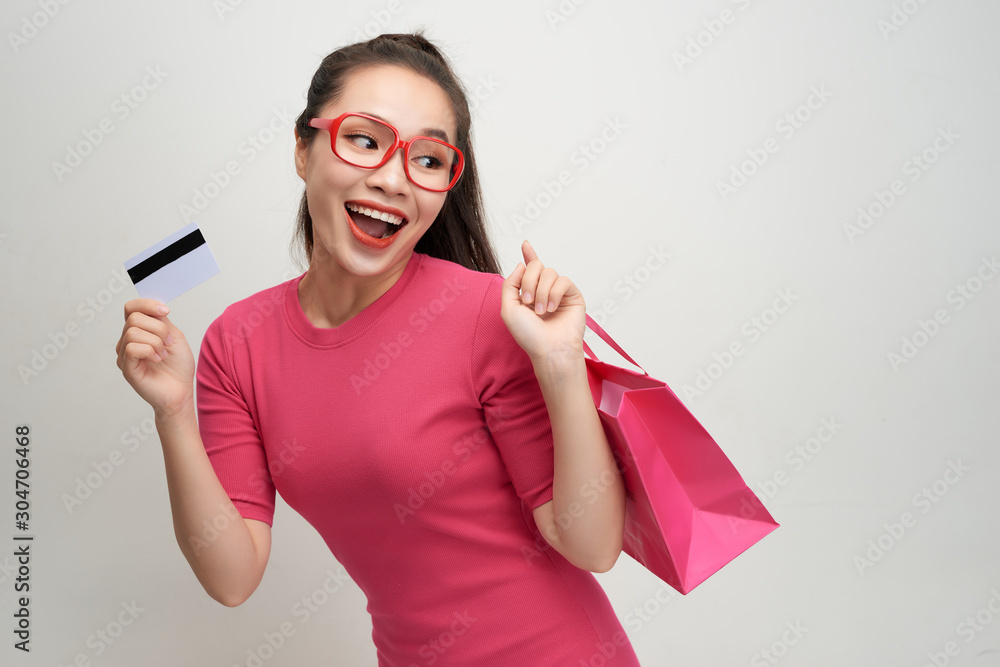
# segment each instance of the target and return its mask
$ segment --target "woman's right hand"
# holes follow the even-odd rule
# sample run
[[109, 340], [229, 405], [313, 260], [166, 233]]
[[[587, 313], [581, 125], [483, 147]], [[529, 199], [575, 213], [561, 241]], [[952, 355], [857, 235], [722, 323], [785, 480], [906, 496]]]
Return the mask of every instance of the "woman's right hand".
[[122, 335], [116, 346], [117, 365], [128, 382], [142, 398], [152, 406], [157, 415], [171, 415], [183, 408], [190, 400], [193, 404], [195, 364], [192, 351], [182, 332], [170, 322], [166, 315], [159, 312], [158, 307], [164, 304], [156, 300], [139, 298], [128, 301], [124, 308], [125, 323]]

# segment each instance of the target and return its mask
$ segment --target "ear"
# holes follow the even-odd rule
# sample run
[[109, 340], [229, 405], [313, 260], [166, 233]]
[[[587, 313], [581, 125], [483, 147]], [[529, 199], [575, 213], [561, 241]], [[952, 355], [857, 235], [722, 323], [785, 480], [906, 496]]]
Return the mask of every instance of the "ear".
[[310, 145], [306, 143], [304, 139], [300, 137], [296, 127], [293, 130], [296, 141], [294, 151], [294, 159], [297, 173], [303, 181], [305, 181], [306, 167], [308, 161]]

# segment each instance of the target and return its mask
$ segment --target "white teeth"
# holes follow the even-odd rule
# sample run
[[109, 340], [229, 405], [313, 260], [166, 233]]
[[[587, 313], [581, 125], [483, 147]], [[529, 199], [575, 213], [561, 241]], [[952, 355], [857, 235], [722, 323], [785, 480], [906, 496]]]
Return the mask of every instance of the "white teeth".
[[397, 226], [401, 224], [403, 219], [399, 216], [394, 215], [387, 212], [381, 211], [374, 209], [361, 207], [353, 203], [349, 203], [346, 205], [349, 210], [362, 213], [368, 216], [385, 221]]

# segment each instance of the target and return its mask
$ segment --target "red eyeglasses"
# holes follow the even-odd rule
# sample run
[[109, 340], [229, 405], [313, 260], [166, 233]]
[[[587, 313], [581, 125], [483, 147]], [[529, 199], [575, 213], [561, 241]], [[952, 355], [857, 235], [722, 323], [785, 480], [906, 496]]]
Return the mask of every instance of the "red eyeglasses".
[[313, 118], [308, 122], [311, 127], [327, 130], [330, 135], [331, 149], [336, 156], [349, 164], [368, 169], [375, 169], [385, 164], [400, 147], [404, 149], [404, 169], [408, 179], [420, 188], [436, 192], [448, 191], [457, 183], [464, 169], [464, 156], [458, 148], [441, 140], [424, 136], [417, 136], [407, 141], [401, 141], [397, 130], [387, 123], [371, 116], [359, 113], [346, 113], [335, 119]]

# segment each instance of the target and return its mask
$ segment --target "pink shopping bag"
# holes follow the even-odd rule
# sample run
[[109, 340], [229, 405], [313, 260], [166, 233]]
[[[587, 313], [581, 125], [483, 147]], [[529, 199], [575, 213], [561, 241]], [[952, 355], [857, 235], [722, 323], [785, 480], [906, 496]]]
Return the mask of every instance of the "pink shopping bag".
[[[779, 526], [710, 435], [666, 384], [649, 376], [601, 362], [584, 341], [589, 384], [605, 433], [622, 471], [627, 497], [623, 550], [680, 593], [686, 594]], [[588, 314], [586, 324], [628, 362], [640, 367]]]

